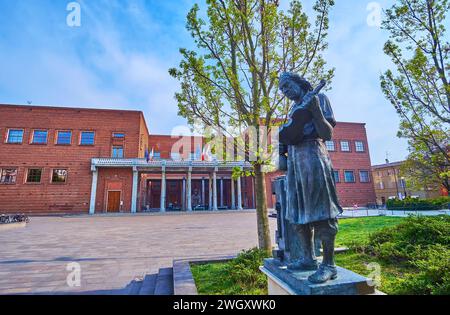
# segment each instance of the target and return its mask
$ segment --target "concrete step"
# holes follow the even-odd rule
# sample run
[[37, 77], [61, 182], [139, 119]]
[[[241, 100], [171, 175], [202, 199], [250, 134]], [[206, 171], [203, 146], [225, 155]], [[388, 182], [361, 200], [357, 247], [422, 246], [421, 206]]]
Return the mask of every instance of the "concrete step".
[[138, 295], [141, 289], [143, 283], [142, 279], [137, 278], [129, 283], [125, 289], [126, 294], [129, 295]]
[[139, 293], [139, 295], [154, 295], [155, 291], [156, 284], [158, 275], [156, 274], [152, 274], [150, 275], [146, 275], [142, 283]]
[[154, 295], [172, 295], [174, 294], [173, 283], [173, 268], [161, 268], [157, 276], [155, 288]]

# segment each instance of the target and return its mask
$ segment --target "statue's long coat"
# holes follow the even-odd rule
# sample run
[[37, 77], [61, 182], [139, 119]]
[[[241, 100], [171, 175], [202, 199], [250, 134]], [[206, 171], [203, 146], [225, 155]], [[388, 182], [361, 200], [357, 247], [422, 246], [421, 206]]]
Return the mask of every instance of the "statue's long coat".
[[[300, 144], [289, 146], [288, 153], [287, 194], [287, 204], [286, 219], [295, 224], [307, 224], [324, 220], [335, 219], [342, 212], [342, 208], [340, 207], [336, 191], [336, 187], [331, 160], [324, 141], [320, 139], [312, 122], [305, 125], [304, 130], [305, 139]], [[324, 115], [328, 122], [335, 128], [336, 123], [330, 103], [327, 97], [323, 94], [319, 94], [318, 98]]]

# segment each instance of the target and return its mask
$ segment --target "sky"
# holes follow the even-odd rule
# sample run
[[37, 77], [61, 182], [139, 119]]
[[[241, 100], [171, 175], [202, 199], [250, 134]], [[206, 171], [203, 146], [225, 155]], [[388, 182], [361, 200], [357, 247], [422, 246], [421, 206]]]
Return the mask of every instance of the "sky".
[[[144, 112], [151, 134], [170, 134], [175, 127], [186, 125], [186, 121], [177, 115], [178, 110], [174, 95], [180, 84], [168, 74], [168, 69], [178, 65], [180, 60], [179, 47], [194, 48], [191, 38], [185, 28], [187, 12], [195, 3], [199, 3], [201, 8], [205, 8], [204, 0], [79, 0], [82, 24], [78, 27], [69, 27], [67, 21], [69, 0], [0, 0], [0, 104], [24, 104], [78, 107], [140, 110]], [[337, 0], [330, 16], [329, 47], [325, 55], [329, 66], [337, 69], [329, 96], [338, 121], [366, 123], [372, 164], [384, 163], [387, 152], [390, 161], [399, 161], [407, 156], [407, 140], [397, 138], [399, 119], [394, 109], [380, 91], [379, 76], [392, 65], [381, 49], [389, 35], [366, 20], [374, 12], [372, 1], [358, 0]], [[387, 9], [395, 0], [382, 0], [374, 3]], [[303, 5], [308, 13], [312, 12], [313, 0], [303, 0]], [[289, 0], [280, 0], [282, 8], [288, 6]]]

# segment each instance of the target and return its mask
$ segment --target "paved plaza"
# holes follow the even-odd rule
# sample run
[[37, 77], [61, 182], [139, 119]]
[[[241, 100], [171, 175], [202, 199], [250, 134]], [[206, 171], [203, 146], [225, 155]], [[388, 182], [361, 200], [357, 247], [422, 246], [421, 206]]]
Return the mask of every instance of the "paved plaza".
[[[234, 255], [243, 250], [257, 246], [256, 213], [252, 211], [231, 213], [199, 213], [180, 215], [148, 215], [105, 217], [33, 217], [26, 228], [4, 231], [0, 231], [0, 294], [66, 294], [70, 293], [119, 294], [136, 278], [142, 277], [147, 274], [156, 274], [160, 268], [171, 267], [173, 259], [186, 258], [200, 258], [208, 256]], [[78, 263], [81, 268], [81, 287], [70, 287], [67, 283], [67, 277], [74, 270], [66, 267], [73, 267], [72, 263]], [[272, 232], [275, 230], [276, 220], [270, 219]]]

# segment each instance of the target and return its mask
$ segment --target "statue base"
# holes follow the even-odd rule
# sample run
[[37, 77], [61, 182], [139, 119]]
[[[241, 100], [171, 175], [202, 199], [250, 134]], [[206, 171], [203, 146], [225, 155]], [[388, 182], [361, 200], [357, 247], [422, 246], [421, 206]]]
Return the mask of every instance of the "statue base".
[[331, 280], [323, 284], [314, 284], [308, 281], [308, 277], [314, 273], [314, 271], [291, 271], [277, 259], [271, 259], [264, 260], [264, 266], [259, 269], [268, 277], [268, 281], [269, 295], [377, 295], [382, 293], [376, 290], [375, 287], [369, 285], [370, 280], [364, 277], [346, 269], [338, 267], [338, 278], [335, 280]]

